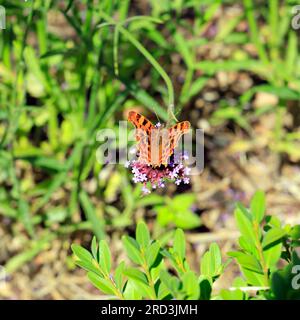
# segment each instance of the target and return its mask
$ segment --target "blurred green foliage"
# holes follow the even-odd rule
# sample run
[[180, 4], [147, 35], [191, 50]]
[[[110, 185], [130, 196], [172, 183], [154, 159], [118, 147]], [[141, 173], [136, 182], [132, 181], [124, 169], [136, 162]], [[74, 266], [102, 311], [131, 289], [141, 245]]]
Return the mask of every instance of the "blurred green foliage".
[[[237, 204], [235, 218], [241, 235], [239, 239], [239, 251], [229, 252], [229, 256], [235, 258], [245, 278], [236, 277], [231, 288], [212, 294], [213, 284], [223, 273], [230, 260], [223, 263], [220, 249], [216, 243], [211, 244], [208, 251], [202, 256], [200, 266], [200, 275], [192, 271], [186, 257], [186, 246], [184, 233], [181, 229], [177, 229], [174, 234], [173, 246], [169, 248], [158, 241], [151, 240], [149, 230], [144, 222], [139, 222], [136, 229], [136, 237], [123, 236], [123, 245], [129, 258], [135, 267], [128, 266], [123, 260], [112, 274], [111, 255], [107, 244], [103, 239], [98, 246], [94, 237], [91, 248], [92, 253], [78, 245], [72, 245], [73, 252], [77, 258], [76, 264], [88, 271], [89, 280], [102, 292], [120, 299], [178, 299], [182, 300], [197, 299], [203, 300], [212, 299], [238, 300], [257, 299], [300, 299], [298, 278], [300, 259], [295, 250], [298, 245], [293, 237], [295, 231], [288, 225], [282, 227], [280, 221], [273, 217], [265, 216], [265, 204], [263, 192], [257, 192], [252, 199], [250, 209], [245, 208], [241, 204]], [[278, 268], [280, 258], [285, 261], [285, 267], [281, 269]], [[167, 269], [170, 264], [175, 275], [171, 274]]]
[[[0, 33], [0, 214], [21, 224], [28, 237], [27, 249], [8, 261], [6, 267], [11, 272], [30, 260], [44, 248], [46, 244], [61, 234], [67, 234], [80, 230], [92, 230], [99, 240], [106, 238], [107, 227], [124, 228], [133, 225], [133, 214], [141, 208], [150, 207], [158, 216], [154, 231], [161, 236], [167, 228], [170, 235], [176, 226], [184, 229], [197, 228], [201, 223], [199, 216], [192, 211], [194, 197], [192, 193], [164, 196], [157, 194], [140, 198], [140, 187], [131, 184], [129, 176], [122, 167], [110, 168], [95, 161], [97, 129], [105, 128], [117, 129], [117, 120], [124, 118], [123, 110], [143, 106], [164, 121], [169, 120], [165, 106], [173, 99], [169, 81], [176, 82], [172, 72], [172, 59], [178, 55], [184, 75], [181, 85], [176, 91], [176, 116], [190, 104], [217, 72], [247, 71], [259, 78], [258, 83], [238, 98], [234, 106], [220, 98], [219, 107], [208, 120], [213, 125], [231, 120], [251, 134], [251, 122], [265, 113], [275, 113], [277, 121], [272, 147], [275, 151], [300, 156], [295, 144], [299, 139], [299, 132], [288, 133], [281, 121], [289, 103], [298, 103], [300, 86], [299, 44], [296, 33], [290, 26], [292, 1], [281, 2], [273, 0], [263, 4], [259, 1], [244, 0], [241, 11], [229, 18], [220, 16], [222, 8], [235, 5], [234, 1], [210, 1], [152, 0], [147, 3], [147, 16], [136, 16], [131, 0], [73, 1], [44, 0], [26, 1], [11, 0], [0, 2], [6, 8], [7, 18], [6, 29]], [[215, 60], [199, 60], [199, 48], [210, 43], [236, 46], [228, 57]], [[257, 92], [273, 93], [278, 99], [278, 104], [249, 111], [249, 103]], [[251, 237], [250, 221], [242, 208], [236, 214], [250, 230], [242, 232], [244, 237]], [[258, 258], [254, 248], [247, 247], [251, 262], [255, 264]], [[270, 269], [277, 256], [264, 258], [272, 265], [256, 266]], [[248, 25], [244, 33], [236, 28], [242, 20]], [[242, 49], [250, 43], [254, 49], [253, 55]], [[262, 280], [263, 274], [255, 277], [260, 284]], [[217, 15], [221, 26], [215, 27]], [[179, 295], [189, 295], [189, 288]], [[185, 277], [196, 277], [192, 272]]]

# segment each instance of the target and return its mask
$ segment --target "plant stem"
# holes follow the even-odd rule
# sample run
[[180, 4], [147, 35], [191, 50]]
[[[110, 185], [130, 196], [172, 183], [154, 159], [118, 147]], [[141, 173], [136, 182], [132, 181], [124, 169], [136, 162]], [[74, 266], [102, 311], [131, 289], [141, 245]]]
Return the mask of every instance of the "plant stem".
[[165, 82], [168, 92], [168, 122], [172, 122], [172, 118], [177, 121], [177, 120], [174, 114], [174, 89], [170, 78], [165, 71], [151, 54], [145, 47], [122, 26], [118, 23], [115, 22], [113, 18], [112, 18], [102, 11], [101, 10], [100, 14], [103, 19], [107, 22], [116, 25], [118, 28], [119, 33], [123, 35], [138, 49], [161, 76]]
[[263, 254], [263, 250], [261, 242], [259, 238], [259, 225], [256, 220], [253, 223], [254, 231], [256, 239], [256, 247], [258, 251], [259, 256], [261, 265], [262, 265], [264, 276], [265, 285], [267, 286], [269, 285], [268, 268], [265, 262], [265, 260]]

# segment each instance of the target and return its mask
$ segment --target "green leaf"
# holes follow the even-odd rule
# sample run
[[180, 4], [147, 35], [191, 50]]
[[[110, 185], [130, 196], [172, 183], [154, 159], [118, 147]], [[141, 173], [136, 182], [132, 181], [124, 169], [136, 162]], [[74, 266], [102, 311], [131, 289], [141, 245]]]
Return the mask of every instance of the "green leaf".
[[93, 257], [90, 252], [81, 246], [76, 244], [72, 244], [71, 247], [71, 248], [73, 252], [80, 260], [90, 262], [93, 260]]
[[150, 245], [151, 246], [147, 249], [146, 254], [146, 261], [149, 268], [153, 267], [152, 266], [155, 262], [160, 250], [160, 246], [159, 242], [155, 242]]
[[98, 261], [98, 257], [97, 255], [98, 249], [97, 240], [95, 236], [93, 236], [91, 247], [92, 254], [95, 260]]
[[134, 268], [126, 268], [123, 273], [132, 281], [137, 291], [141, 294], [146, 298], [156, 299], [155, 294], [150, 286], [149, 287], [148, 280], [146, 274], [145, 274], [139, 270]]
[[238, 242], [241, 248], [245, 251], [255, 255], [257, 252], [257, 250], [254, 244], [248, 241], [247, 240], [244, 236], [240, 236], [242, 237], [239, 237]]
[[170, 294], [170, 290], [167, 287], [163, 282], [159, 282], [157, 293], [157, 297], [159, 300], [163, 300]]
[[136, 239], [141, 248], [147, 248], [150, 243], [150, 236], [149, 231], [146, 224], [143, 222], [139, 222], [136, 229]]
[[85, 260], [78, 260], [74, 262], [76, 263], [75, 264], [84, 269], [87, 271], [88, 271], [98, 274], [99, 276], [103, 276], [102, 272], [91, 262], [89, 262]]
[[180, 283], [179, 279], [175, 277], [170, 275], [166, 270], [161, 270], [160, 274], [160, 278], [161, 280], [164, 284], [170, 291], [175, 298], [178, 294]]
[[104, 272], [104, 273], [109, 274], [111, 269], [111, 255], [110, 250], [106, 241], [101, 239], [99, 248], [100, 252], [100, 260], [99, 262], [100, 266]]
[[203, 300], [209, 300], [211, 296], [212, 288], [211, 280], [204, 276], [202, 274], [199, 278], [200, 295], [200, 299]]
[[221, 252], [217, 244], [213, 242], [210, 246], [209, 250], [204, 254], [201, 260], [201, 274], [208, 277], [212, 278], [216, 276], [218, 276], [221, 271], [222, 262], [221, 257]]
[[244, 295], [242, 291], [240, 289], [232, 290], [233, 291], [229, 290], [223, 289], [220, 291], [220, 295], [222, 299], [227, 300], [242, 300], [244, 299]]
[[276, 242], [278, 241], [286, 235], [286, 231], [282, 229], [274, 227], [275, 228], [270, 229], [264, 236], [262, 243], [262, 245], [264, 249], [271, 245], [271, 244]]
[[184, 194], [180, 194], [169, 200], [169, 205], [176, 211], [185, 211], [191, 207], [194, 203], [196, 199], [195, 194], [191, 193], [186, 193]]
[[275, 266], [279, 260], [281, 256], [282, 248], [282, 244], [281, 242], [268, 248], [264, 250], [263, 249], [263, 253], [264, 259], [266, 264], [269, 269]]
[[297, 225], [293, 227], [292, 228], [289, 233], [289, 234], [293, 240], [299, 240], [300, 238], [300, 225]]
[[136, 240], [131, 237], [127, 236], [123, 236], [122, 239], [124, 245], [128, 256], [132, 261], [139, 265], [141, 265], [143, 264], [143, 260], [141, 255], [139, 245]]
[[114, 277], [117, 288], [121, 291], [123, 291], [123, 275], [125, 268], [125, 263], [126, 262], [122, 261], [115, 270], [115, 277]]
[[187, 296], [187, 299], [190, 299], [195, 300], [199, 298], [200, 293], [200, 289], [197, 277], [194, 272], [190, 271], [189, 271], [185, 273], [184, 273], [182, 277], [183, 289], [185, 292]]
[[234, 213], [236, 222], [241, 233], [245, 239], [251, 243], [255, 243], [255, 235], [251, 221], [245, 213], [244, 210], [241, 209], [241, 207], [237, 207]]
[[104, 293], [105, 293], [109, 295], [114, 295], [114, 288], [111, 282], [99, 276], [94, 273], [90, 272], [89, 271], [87, 275], [89, 279], [95, 287]]
[[127, 276], [129, 276], [128, 277], [144, 284], [148, 285], [148, 280], [146, 274], [139, 270], [135, 268], [129, 267], [123, 271], [123, 274]]
[[251, 271], [261, 274], [263, 274], [263, 271], [260, 263], [254, 256], [240, 252], [229, 252], [228, 255], [235, 258], [242, 267]]
[[185, 256], [186, 249], [185, 244], [185, 238], [184, 233], [182, 229], [177, 229], [175, 232], [174, 243], [173, 245], [174, 253], [176, 253], [182, 262], [184, 260]]
[[257, 286], [266, 286], [269, 285], [265, 283], [265, 277], [263, 274], [257, 273], [245, 268], [241, 267], [241, 270], [245, 277], [247, 281], [250, 285]]
[[105, 236], [104, 225], [103, 219], [100, 220], [95, 211], [96, 211], [86, 192], [82, 191], [81, 191], [79, 195], [80, 202], [83, 208], [83, 210], [87, 218], [91, 223], [94, 232], [98, 239], [99, 240], [104, 239]]
[[259, 223], [262, 221], [265, 213], [265, 196], [263, 192], [261, 191], [257, 191], [252, 198], [250, 208], [251, 208], [251, 212], [255, 220]]
[[174, 216], [172, 218], [171, 222], [175, 223], [176, 226], [183, 229], [192, 229], [197, 227], [201, 225], [201, 220], [199, 216], [191, 211], [192, 210], [185, 210], [187, 211], [182, 211], [176, 212]]

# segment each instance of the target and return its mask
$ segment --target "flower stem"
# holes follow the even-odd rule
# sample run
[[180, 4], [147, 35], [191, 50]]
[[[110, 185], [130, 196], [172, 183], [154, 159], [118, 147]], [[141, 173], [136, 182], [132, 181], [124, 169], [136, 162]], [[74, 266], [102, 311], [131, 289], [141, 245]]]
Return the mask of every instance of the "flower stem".
[[168, 93], [168, 122], [172, 122], [172, 120], [178, 121], [177, 120], [174, 114], [174, 90], [172, 82], [169, 76], [147, 49], [128, 31], [119, 23], [113, 21], [115, 20], [101, 10], [100, 14], [103, 19], [110, 24], [114, 24], [118, 29], [119, 33], [125, 36], [129, 41], [133, 45], [140, 51], [149, 62], [153, 66], [163, 79], [166, 85]]

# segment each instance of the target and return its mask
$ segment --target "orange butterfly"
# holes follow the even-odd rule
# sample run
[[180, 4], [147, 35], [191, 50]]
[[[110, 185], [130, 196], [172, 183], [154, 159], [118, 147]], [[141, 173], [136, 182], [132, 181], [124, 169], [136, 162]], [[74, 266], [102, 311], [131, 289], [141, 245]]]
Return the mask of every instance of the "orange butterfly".
[[133, 111], [129, 111], [128, 120], [135, 126], [136, 130], [135, 137], [138, 143], [139, 158], [139, 162], [147, 164], [152, 166], [157, 167], [161, 165], [167, 166], [169, 157], [173, 154], [174, 150], [183, 134], [187, 133], [190, 128], [190, 123], [187, 121], [180, 122], [170, 128], [157, 127], [150, 121], [142, 115]]

